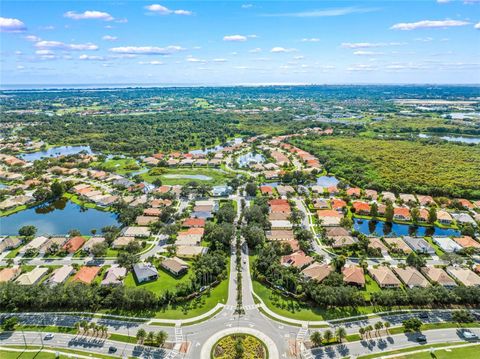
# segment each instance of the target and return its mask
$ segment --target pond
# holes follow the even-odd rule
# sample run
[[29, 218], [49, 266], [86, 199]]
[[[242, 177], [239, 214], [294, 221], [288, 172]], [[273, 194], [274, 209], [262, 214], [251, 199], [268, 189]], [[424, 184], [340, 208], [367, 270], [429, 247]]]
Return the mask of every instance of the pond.
[[321, 176], [317, 178], [317, 183], [315, 183], [319, 186], [325, 187], [336, 186], [339, 182], [339, 181], [336, 177], [332, 176]]
[[445, 229], [437, 227], [433, 227], [413, 226], [405, 224], [391, 223], [380, 221], [373, 221], [354, 218], [354, 229], [366, 235], [385, 236], [431, 236], [433, 235], [442, 237], [449, 236], [460, 236], [460, 232], [458, 230], [450, 229]]
[[262, 163], [265, 161], [265, 157], [262, 154], [258, 153], [249, 152], [249, 153], [242, 155], [238, 157], [237, 162], [240, 166], [241, 167], [245, 167], [252, 163], [256, 164], [257, 163]]
[[91, 230], [96, 229], [99, 233], [102, 227], [113, 225], [120, 225], [118, 221], [116, 213], [100, 211], [95, 209], [84, 209], [78, 205], [72, 202], [61, 199], [51, 203], [38, 206], [13, 214], [9, 216], [0, 218], [0, 235], [17, 235], [20, 228], [26, 225], [34, 225], [37, 229], [37, 235], [62, 235], [66, 234], [72, 229], [78, 229], [83, 235], [89, 235]]
[[[458, 142], [470, 144], [480, 144], [480, 138], [475, 137], [471, 137], [451, 136], [443, 136], [438, 138], [451, 142]], [[419, 134], [418, 137], [423, 138], [431, 138], [432, 136], [425, 134]]]
[[205, 155], [209, 153], [214, 153], [218, 152], [222, 150], [227, 146], [232, 146], [236, 144], [239, 144], [243, 142], [243, 138], [236, 138], [232, 140], [227, 142], [226, 145], [218, 145], [214, 147], [208, 148], [204, 150], [195, 150], [189, 151], [190, 154], [197, 155], [201, 155], [201, 154]]
[[90, 146], [62, 146], [58, 147], [53, 147], [44, 151], [42, 151], [31, 153], [27, 153], [20, 156], [23, 159], [27, 161], [33, 161], [38, 160], [49, 157], [56, 157], [64, 155], [70, 155], [79, 153], [83, 151], [90, 154], [92, 153]]
[[172, 179], [189, 179], [196, 180], [209, 181], [213, 179], [214, 178], [204, 175], [195, 175], [171, 174], [167, 174], [162, 176], [165, 178]]

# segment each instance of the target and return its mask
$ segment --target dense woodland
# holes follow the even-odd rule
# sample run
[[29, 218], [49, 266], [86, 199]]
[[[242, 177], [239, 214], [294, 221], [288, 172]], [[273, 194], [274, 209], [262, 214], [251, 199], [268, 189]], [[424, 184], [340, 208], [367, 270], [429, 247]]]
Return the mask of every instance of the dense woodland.
[[480, 147], [472, 146], [450, 143], [442, 143], [432, 144], [418, 140], [398, 140], [392, 139], [386, 140], [361, 137], [327, 137], [309, 136], [305, 138], [292, 139], [292, 143], [316, 155], [324, 165], [326, 170], [360, 187], [398, 192], [429, 194], [436, 196], [467, 197], [476, 198], [480, 197]]

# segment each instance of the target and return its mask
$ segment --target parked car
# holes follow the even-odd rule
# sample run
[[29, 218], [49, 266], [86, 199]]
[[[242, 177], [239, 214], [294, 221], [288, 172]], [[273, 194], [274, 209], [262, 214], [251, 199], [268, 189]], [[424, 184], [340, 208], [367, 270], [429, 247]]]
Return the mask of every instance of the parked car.
[[422, 319], [428, 319], [429, 317], [428, 313], [426, 312], [423, 312], [419, 313], [418, 317]]
[[427, 339], [425, 335], [421, 334], [417, 336], [417, 339], [416, 337], [417, 342], [422, 343], [426, 343], [427, 341]]
[[50, 340], [54, 338], [54, 334], [50, 333], [49, 333], [45, 335], [44, 340]]
[[117, 350], [117, 348], [113, 346], [110, 346], [108, 352], [111, 353], [115, 353]]

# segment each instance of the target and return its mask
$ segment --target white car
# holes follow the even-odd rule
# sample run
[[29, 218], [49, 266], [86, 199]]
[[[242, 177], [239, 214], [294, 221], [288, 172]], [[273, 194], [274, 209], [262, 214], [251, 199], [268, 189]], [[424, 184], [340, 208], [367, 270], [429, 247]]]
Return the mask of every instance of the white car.
[[462, 336], [467, 340], [477, 340], [478, 338], [478, 336], [474, 333], [471, 331], [467, 329], [462, 332]]
[[54, 338], [54, 334], [50, 333], [49, 333], [45, 335], [44, 340], [50, 340]]

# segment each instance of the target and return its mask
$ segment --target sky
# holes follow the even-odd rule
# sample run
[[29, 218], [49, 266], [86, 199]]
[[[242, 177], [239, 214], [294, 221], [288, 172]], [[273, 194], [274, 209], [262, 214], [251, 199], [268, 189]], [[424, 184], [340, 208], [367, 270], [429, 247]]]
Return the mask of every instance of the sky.
[[120, 1], [2, 0], [0, 7], [0, 83], [41, 85], [56, 84], [133, 84], [210, 85], [410, 83], [480, 84], [480, 0], [343, 1]]

